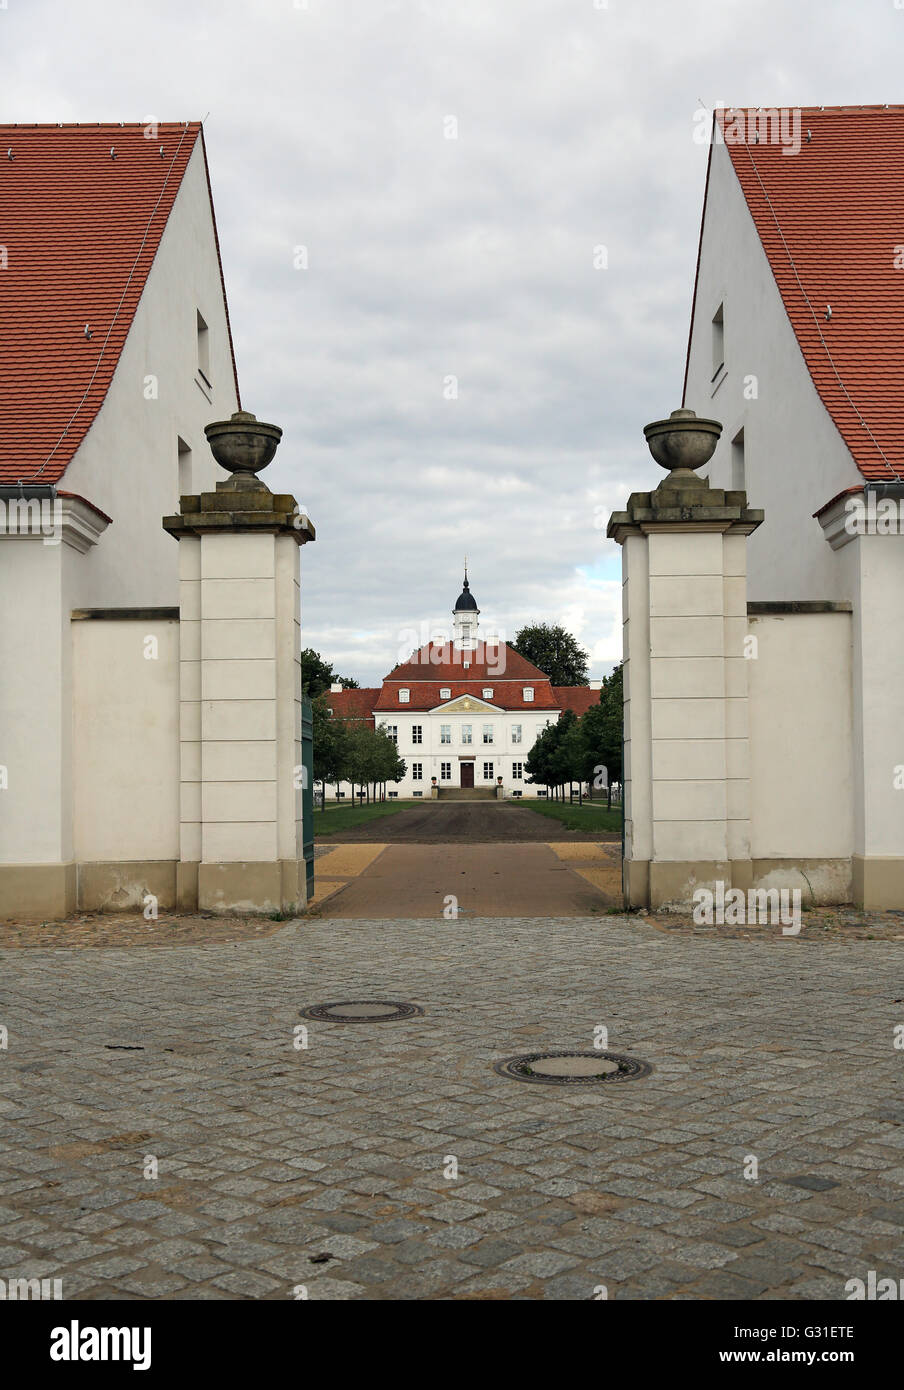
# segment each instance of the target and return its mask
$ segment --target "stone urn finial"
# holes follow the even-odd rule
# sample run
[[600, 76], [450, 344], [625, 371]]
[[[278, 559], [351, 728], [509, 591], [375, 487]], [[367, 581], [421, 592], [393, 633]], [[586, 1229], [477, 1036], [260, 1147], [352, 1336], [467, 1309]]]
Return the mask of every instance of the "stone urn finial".
[[240, 409], [228, 420], [213, 422], [204, 428], [212, 453], [218, 464], [232, 475], [227, 482], [218, 484], [218, 489], [255, 490], [269, 490], [264, 482], [256, 476], [273, 458], [282, 436], [281, 427], [258, 421], [254, 414]]
[[696, 476], [695, 471], [705, 465], [713, 455], [722, 431], [721, 423], [713, 419], [698, 418], [693, 410], [683, 408], [671, 412], [669, 418], [652, 422], [643, 428], [649, 449], [656, 462], [669, 471], [669, 476], [661, 485], [670, 487], [688, 485], [705, 486], [704, 480]]

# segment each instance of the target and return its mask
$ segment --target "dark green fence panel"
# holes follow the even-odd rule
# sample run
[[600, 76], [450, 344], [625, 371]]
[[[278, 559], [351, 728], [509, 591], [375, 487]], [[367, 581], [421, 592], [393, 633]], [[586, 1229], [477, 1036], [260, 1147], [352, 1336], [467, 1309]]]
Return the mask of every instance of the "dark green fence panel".
[[314, 892], [314, 846], [313, 783], [313, 717], [311, 700], [307, 697], [302, 697], [301, 731], [302, 745], [302, 764], [304, 772], [302, 783], [302, 835], [303, 855], [306, 870], [307, 900], [310, 901]]

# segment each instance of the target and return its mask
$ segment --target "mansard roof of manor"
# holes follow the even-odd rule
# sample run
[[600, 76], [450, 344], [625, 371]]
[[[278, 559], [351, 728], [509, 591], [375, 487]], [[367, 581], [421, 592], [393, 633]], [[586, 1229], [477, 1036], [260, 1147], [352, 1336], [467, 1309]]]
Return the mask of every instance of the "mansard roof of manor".
[[[384, 690], [387, 683], [412, 684], [416, 682], [441, 683], [445, 686], [456, 681], [498, 683], [509, 681], [548, 682], [548, 677], [534, 665], [506, 644], [480, 639], [472, 651], [462, 651], [449, 642], [429, 642], [388, 674], [384, 679]], [[471, 664], [465, 669], [465, 660]]]
[[201, 123], [159, 123], [155, 140], [146, 139], [144, 124], [50, 125], [1, 125], [0, 133], [0, 194], [4, 211], [2, 234], [7, 266], [0, 274], [0, 360], [3, 364], [3, 388], [0, 397], [0, 483], [59, 481], [103, 404], [192, 152], [199, 140], [207, 172]]
[[[402, 705], [398, 700], [398, 686], [334, 692], [325, 697], [335, 717], [374, 723], [373, 714], [423, 712], [440, 708], [445, 704], [453, 704], [466, 695], [475, 700], [475, 718], [483, 706], [492, 705], [510, 711], [558, 711], [571, 710], [580, 716], [599, 701], [599, 690], [589, 687], [553, 687], [544, 679], [543, 683], [534, 683], [534, 701], [524, 701], [522, 685], [509, 685], [494, 680], [492, 700], [483, 698], [484, 681], [453, 682], [448, 686], [435, 682], [422, 682], [410, 685], [410, 700]], [[440, 696], [440, 689], [449, 689], [449, 696]]]
[[380, 693], [380, 688], [351, 688], [336, 692], [326, 691], [324, 696], [327, 706], [335, 716], [350, 720], [363, 721], [373, 727], [374, 723], [373, 712]]
[[[415, 710], [426, 711], [451, 703], [464, 696], [472, 697], [480, 706], [492, 705], [505, 710], [554, 710], [559, 708], [549, 681], [545, 678], [531, 682], [534, 694], [532, 701], [525, 700], [521, 681], [512, 681], [491, 674], [479, 680], [419, 681], [406, 687], [404, 683], [384, 683], [379, 698], [374, 707], [376, 712], [384, 713], [390, 711], [397, 714]], [[399, 699], [399, 692], [402, 688], [409, 688], [409, 700], [403, 703]], [[494, 690], [492, 697], [484, 697], [483, 692], [485, 688]], [[440, 691], [449, 689], [450, 694], [444, 697]]]
[[875, 482], [904, 477], [904, 108], [900, 106], [800, 108], [800, 152], [790, 155], [782, 144], [761, 135], [759, 142], [730, 140], [731, 111], [716, 113], [726, 134], [726, 147], [813, 383], [864, 478]]

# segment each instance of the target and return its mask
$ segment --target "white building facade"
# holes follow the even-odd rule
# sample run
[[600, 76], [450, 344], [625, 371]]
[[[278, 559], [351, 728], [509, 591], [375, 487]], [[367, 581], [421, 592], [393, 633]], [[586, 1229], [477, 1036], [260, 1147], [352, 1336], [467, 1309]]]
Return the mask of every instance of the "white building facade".
[[[180, 576], [193, 542], [177, 545], [160, 524], [188, 496], [211, 493], [222, 474], [207, 445], [205, 426], [238, 410], [239, 395], [203, 136], [199, 123], [154, 126], [6, 126], [4, 311], [0, 325], [0, 352], [8, 370], [0, 414], [0, 907], [3, 916], [62, 916], [76, 907], [139, 906], [149, 891], [165, 906], [173, 904], [187, 825], [201, 825], [202, 624], [185, 604], [196, 595]], [[210, 685], [203, 713], [216, 713]], [[60, 246], [78, 246], [78, 256], [61, 256]], [[257, 858], [249, 841], [244, 859]]]
[[[539, 734], [569, 708], [579, 715], [599, 700], [600, 681], [584, 687], [553, 687], [548, 677], [505, 643], [479, 638], [479, 612], [466, 575], [462, 590], [453, 610], [453, 636], [450, 642], [430, 642], [387, 675], [381, 687], [346, 691], [333, 687], [327, 701], [334, 717], [363, 720], [389, 733], [406, 765], [406, 777], [387, 788], [389, 798], [430, 798], [434, 784], [440, 793], [491, 794], [500, 786], [505, 797], [545, 797], [546, 789], [527, 781], [526, 760]], [[349, 784], [339, 784], [339, 797], [351, 798], [352, 790]], [[326, 787], [326, 798], [336, 797], [336, 788]]]
[[[683, 404], [704, 421], [719, 420], [722, 433], [703, 475], [714, 495], [688, 494], [681, 511], [661, 516], [670, 488], [636, 498], [609, 526], [625, 547], [626, 853], [637, 883], [631, 901], [688, 901], [695, 884], [723, 879], [741, 886], [794, 886], [812, 900], [904, 909], [904, 641], [904, 358], [900, 320], [904, 277], [904, 188], [894, 174], [904, 147], [904, 108], [808, 108], [796, 113], [802, 139], [793, 147], [769, 138], [769, 113], [762, 113], [756, 138], [735, 139], [736, 113], [716, 113], [707, 177]], [[679, 418], [674, 430], [695, 428]]]

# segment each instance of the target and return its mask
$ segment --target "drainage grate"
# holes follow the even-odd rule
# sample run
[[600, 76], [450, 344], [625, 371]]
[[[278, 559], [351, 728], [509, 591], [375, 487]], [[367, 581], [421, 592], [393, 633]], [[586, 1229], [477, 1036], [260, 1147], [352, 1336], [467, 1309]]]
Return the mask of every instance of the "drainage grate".
[[391, 1001], [342, 1001], [315, 1005], [301, 1011], [301, 1016], [310, 1019], [342, 1023], [371, 1023], [411, 1018], [424, 1015], [424, 1010], [412, 1003]]
[[493, 1069], [501, 1075], [523, 1081], [548, 1084], [593, 1085], [631, 1080], [648, 1075], [652, 1070], [650, 1064], [635, 1058], [602, 1051], [561, 1051], [555, 1052], [527, 1054], [508, 1058], [496, 1063]]

